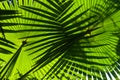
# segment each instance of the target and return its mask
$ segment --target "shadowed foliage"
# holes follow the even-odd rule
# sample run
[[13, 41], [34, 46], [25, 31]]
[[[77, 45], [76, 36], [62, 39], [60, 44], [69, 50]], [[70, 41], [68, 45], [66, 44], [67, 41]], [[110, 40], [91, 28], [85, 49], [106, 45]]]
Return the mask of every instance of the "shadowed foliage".
[[9, 1], [4, 1], [0, 3], [1, 8], [0, 11], [0, 30], [1, 34], [0, 41], [0, 53], [4, 58], [0, 57], [1, 64], [0, 69], [1, 69], [0, 74], [0, 78], [1, 80], [5, 79], [16, 80], [16, 79], [21, 80], [53, 80], [51, 79], [59, 80], [57, 79], [63, 80], [80, 79], [87, 80], [91, 79], [92, 80], [102, 80], [110, 79], [114, 80], [116, 79], [120, 79], [119, 74], [119, 52], [120, 54], [119, 47], [119, 20], [117, 16], [119, 16], [119, 1], [107, 0], [98, 0], [98, 2], [94, 0], [94, 3], [89, 0], [11, 0]]

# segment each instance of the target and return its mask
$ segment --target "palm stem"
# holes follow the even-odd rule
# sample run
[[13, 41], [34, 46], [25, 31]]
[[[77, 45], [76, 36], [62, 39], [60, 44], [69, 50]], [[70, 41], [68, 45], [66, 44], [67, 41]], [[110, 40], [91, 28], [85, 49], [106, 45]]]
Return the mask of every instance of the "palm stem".
[[[13, 63], [12, 62], [16, 62], [17, 59], [24, 45], [26, 44], [26, 40], [25, 41], [22, 41], [22, 43], [18, 50], [16, 52], [4, 67], [0, 73], [1, 75], [3, 72], [5, 73], [2, 75], [2, 77], [0, 78], [2, 80], [6, 74]], [[5, 72], [4, 72], [5, 71]]]

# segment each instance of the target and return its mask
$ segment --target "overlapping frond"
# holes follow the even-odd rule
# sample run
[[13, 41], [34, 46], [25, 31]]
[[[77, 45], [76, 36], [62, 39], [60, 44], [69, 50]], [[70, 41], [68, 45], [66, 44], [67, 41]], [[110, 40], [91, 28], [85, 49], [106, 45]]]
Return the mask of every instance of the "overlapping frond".
[[[10, 78], [12, 72], [15, 71], [13, 75], [17, 76], [15, 79], [19, 78], [19, 80], [23, 80], [24, 78], [29, 79], [40, 79], [44, 80], [59, 79], [63, 80], [76, 79], [86, 79], [84, 80], [93, 79], [113, 79], [119, 78], [119, 42], [120, 44], [119, 35], [119, 20], [114, 17], [115, 14], [119, 15], [119, 0], [114, 1], [112, 0], [95, 0], [94, 3], [89, 0], [32, 0], [12, 0], [0, 4], [2, 8], [0, 13], [0, 17], [1, 23], [0, 21], [1, 28], [2, 38], [0, 38], [0, 42], [2, 46], [5, 46], [14, 49], [14, 44], [18, 44], [23, 41], [23, 42], [13, 55], [8, 61], [6, 65], [1, 69], [1, 79]], [[11, 53], [11, 49], [8, 49], [0, 47], [0, 52], [8, 54]], [[21, 70], [26, 67], [27, 63], [31, 64], [24, 70], [26, 71]], [[16, 10], [18, 10], [21, 15], [18, 16]], [[17, 42], [14, 43], [10, 42], [13, 40]], [[25, 46], [23, 51], [22, 52], [23, 46]], [[0, 61], [4, 61], [2, 58]], [[38, 77], [35, 75], [41, 75]], [[12, 36], [10, 39], [10, 34]], [[26, 61], [24, 63], [21, 61]], [[32, 58], [32, 61], [29, 60]]]
[[[118, 10], [114, 8], [112, 10], [110, 6], [106, 4], [106, 6], [98, 5], [94, 6], [90, 9], [87, 9], [80, 12], [78, 11], [81, 9], [82, 5], [71, 11], [70, 11], [73, 6], [74, 2], [73, 0], [69, 0], [62, 3], [63, 2], [57, 1], [52, 1], [46, 0], [46, 2], [43, 2], [39, 0], [35, 0], [34, 4], [35, 3], [41, 5], [46, 8], [41, 8], [28, 6], [24, 6], [20, 7], [20, 8], [33, 14], [41, 18], [36, 18], [32, 17], [32, 18], [27, 17], [23, 17], [21, 18], [28, 20], [36, 22], [33, 24], [22, 24], [28, 26], [36, 27], [37, 28], [33, 30], [34, 31], [38, 33], [28, 36], [22, 37], [23, 39], [26, 38], [34, 38], [38, 39], [38, 40], [30, 42], [25, 46], [29, 46], [28, 47], [27, 51], [29, 52], [30, 50], [30, 55], [36, 54], [37, 56], [33, 58], [37, 60], [37, 61], [33, 68], [25, 74], [20, 79], [24, 78], [28, 73], [37, 69], [37, 70], [42, 68], [54, 60], [58, 58], [58, 60], [48, 72], [42, 79], [49, 79], [54, 78], [61, 79], [62, 77], [66, 77], [66, 79], [69, 79], [70, 77], [65, 76], [66, 74], [73, 75], [72, 79], [77, 77], [76, 76], [80, 78], [84, 78], [86, 77], [81, 75], [88, 75], [89, 77], [94, 76], [101, 79], [99, 71], [103, 72], [104, 74], [104, 70], [102, 68], [105, 68], [110, 66], [116, 62], [118, 58], [115, 52], [115, 43], [117, 42], [117, 38], [111, 35], [112, 33], [108, 30], [110, 29], [103, 30], [101, 29], [108, 28], [101, 24], [106, 20], [109, 19], [112, 15], [118, 11]], [[116, 42], [112, 44], [108, 41], [113, 39], [112, 38], [115, 38]], [[28, 29], [24, 30], [17, 31], [19, 32], [23, 32], [27, 31], [31, 32], [32, 29]], [[78, 73], [82, 72], [84, 74], [77, 76], [77, 71]], [[95, 75], [91, 74], [91, 69], [92, 71]], [[108, 49], [108, 47], [112, 49], [112, 50]], [[97, 70], [97, 68], [100, 68], [100, 70]], [[92, 14], [88, 16], [87, 14]], [[110, 36], [113, 37], [109, 39]], [[110, 27], [113, 28], [114, 30], [114, 27]], [[111, 56], [114, 55], [114, 57]], [[80, 13], [78, 14], [75, 13]], [[110, 52], [111, 54], [108, 53]], [[107, 62], [104, 61], [109, 61]]]

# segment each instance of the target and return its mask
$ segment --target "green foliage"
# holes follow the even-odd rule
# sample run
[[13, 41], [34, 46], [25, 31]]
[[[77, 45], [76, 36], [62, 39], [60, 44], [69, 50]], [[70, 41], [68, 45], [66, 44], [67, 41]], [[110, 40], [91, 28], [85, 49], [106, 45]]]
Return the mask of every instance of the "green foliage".
[[0, 13], [0, 30], [1, 34], [0, 41], [0, 55], [5, 56], [4, 58], [0, 57], [1, 64], [0, 69], [1, 69], [0, 74], [0, 80], [8, 79], [13, 80], [19, 79], [17, 80], [49, 80], [53, 79], [57, 80], [82, 79], [86, 80], [89, 79], [115, 79], [119, 78], [119, 58], [120, 60], [119, 53], [120, 55], [119, 46], [120, 42], [119, 29], [119, 18], [116, 16], [119, 16], [119, 6], [118, 4], [119, 0], [116, 2], [112, 0], [98, 0], [98, 4], [96, 0], [92, 4], [91, 0], [43, 0], [45, 1], [39, 0], [14, 0], [10, 1], [5, 1], [0, 3], [1, 8]]

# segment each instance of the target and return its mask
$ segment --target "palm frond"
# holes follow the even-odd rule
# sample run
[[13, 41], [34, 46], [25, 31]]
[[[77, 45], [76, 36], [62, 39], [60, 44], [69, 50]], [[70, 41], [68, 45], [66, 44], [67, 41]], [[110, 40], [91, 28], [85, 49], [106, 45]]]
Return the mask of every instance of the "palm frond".
[[[1, 79], [7, 78], [13, 80], [14, 75], [15, 79], [19, 78], [18, 80], [28, 79], [30, 80], [35, 79], [48, 80], [56, 79], [65, 80], [74, 79], [74, 80], [78, 79], [82, 79], [86, 80], [90, 79], [92, 80], [96, 79], [98, 80], [105, 79], [109, 79], [114, 80], [118, 78], [120, 79], [119, 74], [119, 57], [119, 45], [120, 41], [119, 36], [119, 22], [120, 22], [118, 18], [119, 14], [119, 0], [92, 0], [94, 1], [86, 0], [48, 0], [44, 0], [44, 2], [40, 0], [13, 0], [9, 1], [5, 1], [2, 3], [0, 3], [1, 8], [0, 15], [0, 27], [1, 27], [0, 31], [2, 34], [0, 38], [0, 52], [6, 54], [12, 53], [16, 51], [13, 55], [8, 61], [4, 62], [2, 58], [0, 58], [1, 61], [7, 65], [2, 66], [0, 75]], [[19, 41], [23, 41], [23, 40], [27, 40], [27, 44], [25, 41], [20, 45], [17, 50], [15, 44], [19, 45]], [[21, 16], [18, 15], [18, 10], [21, 14]], [[11, 50], [14, 49], [14, 51]]]
[[[35, 71], [42, 68], [54, 60], [60, 57], [56, 63], [56, 64], [60, 62], [61, 62], [60, 65], [63, 65], [61, 69], [57, 72], [59, 74], [56, 74], [56, 69], [57, 69], [55, 65], [49, 70], [53, 70], [53, 72], [49, 72], [45, 74], [50, 76], [47, 77], [47, 79], [52, 77], [51, 76], [54, 72], [54, 77], [56, 77], [60, 79], [59, 73], [61, 72], [63, 68], [67, 68], [67, 66], [62, 62], [67, 62], [66, 64], [69, 64], [68, 67], [72, 66], [72, 64], [76, 64], [71, 68], [76, 67], [75, 65], [80, 65], [81, 63], [81, 67], [86, 67], [86, 69], [81, 69], [77, 66], [78, 71], [71, 70], [70, 69], [70, 75], [74, 74], [74, 76], [78, 76], [73, 72], [85, 72], [83, 73], [89, 75], [89, 77], [93, 75], [90, 74], [92, 69], [95, 70], [92, 72], [96, 71], [94, 77], [97, 76], [97, 78], [101, 78], [100, 75], [99, 71], [103, 71], [102, 68], [108, 67], [113, 64], [118, 59], [116, 58], [110, 57], [104, 48], [108, 47], [110, 45], [109, 42], [104, 42], [107, 41], [105, 37], [102, 38], [103, 35], [109, 34], [111, 33], [104, 31], [102, 33], [101, 29], [104, 26], [100, 26], [100, 24], [104, 21], [102, 20], [107, 20], [107, 19], [118, 11], [115, 8], [109, 11], [110, 7], [111, 6], [106, 6], [98, 5], [92, 8], [92, 11], [91, 9], [87, 9], [76, 15], [74, 14], [78, 11], [79, 11], [82, 6], [81, 5], [75, 9], [73, 11], [69, 12], [73, 6], [73, 4], [74, 4], [72, 0], [69, 0], [63, 3], [58, 0], [59, 1], [51, 1], [47, 0], [46, 3], [39, 0], [35, 0], [38, 4], [43, 6], [49, 10], [42, 10], [42, 8], [31, 7], [29, 6], [25, 6], [19, 7], [22, 9], [38, 16], [42, 18], [41, 19], [29, 18], [30, 17], [24, 18], [23, 16], [23, 20], [24, 19], [37, 22], [37, 24], [22, 24], [24, 25], [37, 27], [38, 31], [36, 35], [32, 35], [23, 37], [21, 38], [37, 38], [39, 39], [38, 40], [30, 42], [30, 44], [28, 41], [28, 45], [25, 46], [28, 47], [27, 51], [34, 51], [29, 55], [33, 54], [32, 55], [39, 52], [38, 56], [37, 56], [33, 59], [37, 60], [36, 63], [33, 68], [23, 75], [20, 79], [23, 79], [26, 75], [35, 70]], [[105, 62], [104, 64], [98, 61], [104, 61], [108, 59], [114, 59], [114, 61], [107, 63]], [[99, 42], [95, 40], [97, 38], [101, 39], [106, 40], [102, 42], [101, 41]], [[32, 31], [32, 29], [21, 30], [17, 32], [24, 31]], [[98, 72], [96, 68], [94, 68], [95, 67], [99, 67], [100, 69]], [[63, 71], [63, 73], [61, 74], [66, 74], [68, 71]], [[44, 53], [40, 53], [41, 50], [44, 50]], [[109, 51], [115, 55], [112, 50], [109, 50]], [[90, 13], [91, 14], [90, 16], [86, 16], [86, 15]], [[42, 30], [44, 30], [47, 32], [42, 32]], [[100, 55], [101, 53], [101, 56], [97, 56], [98, 54]], [[83, 16], [85, 16], [86, 17], [84, 19]], [[111, 49], [112, 47], [114, 45], [111, 45]], [[53, 30], [52, 32], [49, 30]], [[95, 66], [92, 68], [91, 66]], [[46, 79], [45, 75], [44, 77], [44, 78]], [[40, 39], [38, 38], [42, 38], [43, 39]], [[52, 13], [50, 11], [51, 9]], [[61, 75], [61, 76], [65, 76], [63, 75]], [[97, 27], [102, 27], [100, 28]], [[86, 70], [89, 69], [91, 70]]]
[[8, 78], [10, 75], [12, 71], [17, 60], [19, 55], [20, 55], [20, 53], [23, 47], [26, 43], [26, 41], [23, 41], [21, 45], [17, 51], [16, 52], [7, 63], [0, 72], [1, 76], [0, 80], [1, 79], [5, 79], [3, 78], [6, 77]]
[[14, 15], [19, 13], [17, 12], [19, 11], [13, 10], [4, 10], [0, 9], [0, 21], [1, 19], [0, 24], [0, 31], [5, 39], [6, 39], [5, 34], [3, 27], [2, 23], [3, 24], [6, 25], [7, 24], [9, 23], [6, 23], [6, 24], [2, 22], [2, 20], [3, 20], [19, 17]]

